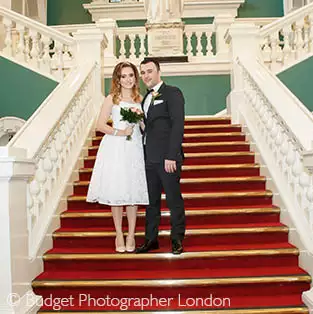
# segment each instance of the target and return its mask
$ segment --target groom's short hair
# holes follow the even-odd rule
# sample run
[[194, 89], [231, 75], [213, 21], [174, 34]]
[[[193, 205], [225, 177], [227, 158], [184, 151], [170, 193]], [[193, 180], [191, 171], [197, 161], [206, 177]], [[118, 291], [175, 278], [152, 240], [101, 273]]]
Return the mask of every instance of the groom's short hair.
[[159, 61], [155, 58], [151, 57], [148, 57], [144, 59], [140, 64], [140, 65], [150, 63], [150, 62], [154, 63], [158, 71], [160, 71], [160, 65]]

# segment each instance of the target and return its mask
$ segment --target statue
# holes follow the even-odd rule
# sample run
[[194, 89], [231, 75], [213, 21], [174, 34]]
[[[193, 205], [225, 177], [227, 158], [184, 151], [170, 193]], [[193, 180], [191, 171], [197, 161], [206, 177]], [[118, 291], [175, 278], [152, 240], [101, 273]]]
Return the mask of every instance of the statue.
[[184, 0], [145, 0], [144, 5], [148, 23], [166, 23], [181, 22], [181, 18], [184, 4]]
[[184, 0], [144, 0], [144, 7], [147, 18], [147, 22], [145, 25], [148, 37], [148, 46], [149, 56], [160, 58], [165, 62], [188, 62], [188, 57], [184, 55], [183, 46], [184, 48], [184, 38], [183, 34], [184, 30], [184, 22], [182, 22], [182, 16], [184, 4]]

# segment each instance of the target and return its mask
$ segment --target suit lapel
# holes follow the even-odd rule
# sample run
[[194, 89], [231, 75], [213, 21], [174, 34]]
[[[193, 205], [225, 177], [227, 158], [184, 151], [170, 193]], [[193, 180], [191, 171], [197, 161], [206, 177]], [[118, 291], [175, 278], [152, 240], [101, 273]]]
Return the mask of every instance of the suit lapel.
[[[152, 113], [154, 107], [153, 102], [152, 104], [153, 99], [152, 99], [148, 109], [147, 116], [147, 120], [151, 114], [151, 111]], [[166, 86], [167, 85], [163, 82], [158, 91], [158, 93], [162, 94], [162, 92], [165, 88]]]
[[144, 104], [147, 97], [149, 93], [146, 93], [141, 103], [142, 110], [144, 111]]
[[[146, 93], [141, 103], [142, 111], [144, 112], [144, 104], [146, 99], [149, 94], [150, 93]], [[146, 121], [146, 115], [144, 114], [144, 121]]]

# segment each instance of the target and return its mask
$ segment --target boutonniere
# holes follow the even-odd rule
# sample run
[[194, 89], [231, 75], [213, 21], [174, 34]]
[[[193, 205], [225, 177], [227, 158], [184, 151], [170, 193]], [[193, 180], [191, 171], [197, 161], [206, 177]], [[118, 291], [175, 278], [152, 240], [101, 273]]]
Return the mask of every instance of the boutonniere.
[[152, 102], [155, 102], [153, 101], [162, 95], [158, 92], [156, 91], [154, 91], [150, 94], [152, 94]]

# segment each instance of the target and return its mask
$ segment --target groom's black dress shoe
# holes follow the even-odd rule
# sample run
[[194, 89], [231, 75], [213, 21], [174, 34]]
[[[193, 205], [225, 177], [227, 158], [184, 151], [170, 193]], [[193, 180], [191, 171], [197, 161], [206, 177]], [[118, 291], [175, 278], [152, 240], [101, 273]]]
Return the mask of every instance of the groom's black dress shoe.
[[183, 252], [183, 248], [182, 241], [180, 240], [172, 240], [172, 253], [177, 255], [182, 253]]
[[151, 241], [153, 240], [146, 240], [144, 244], [141, 246], [137, 248], [136, 247], [135, 253], [139, 254], [142, 253], [146, 253], [152, 250], [160, 249], [159, 248], [159, 244], [157, 240]]

